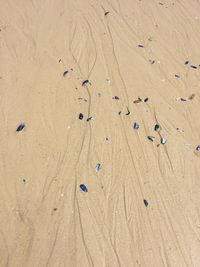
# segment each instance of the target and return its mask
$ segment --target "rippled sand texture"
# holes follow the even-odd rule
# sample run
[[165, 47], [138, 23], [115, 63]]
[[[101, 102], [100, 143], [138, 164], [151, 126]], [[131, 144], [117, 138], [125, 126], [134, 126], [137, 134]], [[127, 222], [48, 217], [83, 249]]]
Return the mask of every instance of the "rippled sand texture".
[[[200, 142], [200, 122], [199, 117], [200, 89], [200, 2], [196, 0], [155, 1], [117, 0], [102, 1], [86, 0], [30, 0], [12, 1], [1, 1], [0, 14], [0, 121], [1, 125], [0, 136], [0, 267], [132, 267], [136, 266], [149, 267], [169, 266], [173, 267], [200, 266], [200, 151], [194, 150]], [[160, 132], [154, 131], [154, 126], [157, 122], [162, 127]], [[17, 132], [16, 130], [20, 123], [25, 123], [25, 128]], [[80, 190], [80, 184], [87, 186], [88, 192]], [[95, 167], [98, 162], [102, 165], [97, 173]], [[138, 123], [140, 129], [133, 129], [134, 122]], [[161, 138], [166, 140], [167, 144], [160, 144]], [[82, 82], [88, 78], [89, 82], [82, 86]], [[83, 119], [79, 120], [79, 113], [83, 113]], [[146, 136], [153, 136], [150, 141]], [[134, 103], [140, 97], [141, 101]], [[91, 116], [91, 120], [85, 121]]]

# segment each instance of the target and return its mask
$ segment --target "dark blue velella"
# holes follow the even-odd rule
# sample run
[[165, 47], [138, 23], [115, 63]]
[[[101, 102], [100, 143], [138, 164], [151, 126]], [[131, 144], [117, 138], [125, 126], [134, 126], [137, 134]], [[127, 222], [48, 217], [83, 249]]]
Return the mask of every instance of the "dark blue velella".
[[100, 172], [99, 171], [101, 167], [101, 164], [99, 163], [98, 162], [95, 168], [96, 172]]
[[200, 151], [200, 146], [199, 144], [196, 148], [196, 151]]
[[83, 184], [80, 184], [80, 189], [85, 192], [89, 192], [88, 191], [87, 187]]
[[136, 122], [135, 121], [133, 128], [135, 129], [139, 129], [139, 124]]
[[25, 125], [26, 124], [22, 123], [17, 127], [16, 132], [22, 131], [25, 127]]
[[148, 206], [148, 202], [145, 198], [143, 201], [144, 201], [144, 205], [147, 207]]
[[159, 132], [161, 128], [159, 124], [155, 124], [154, 129], [155, 131]]
[[83, 115], [81, 112], [79, 115], [79, 119], [82, 120], [84, 116]]
[[87, 80], [85, 80], [82, 82], [82, 86], [87, 86], [85, 85], [90, 84], [90, 82], [87, 78]]

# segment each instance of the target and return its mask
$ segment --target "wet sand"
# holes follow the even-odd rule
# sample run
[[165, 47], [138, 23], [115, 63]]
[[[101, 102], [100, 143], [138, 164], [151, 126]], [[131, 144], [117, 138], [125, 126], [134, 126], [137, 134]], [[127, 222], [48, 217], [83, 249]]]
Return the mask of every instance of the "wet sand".
[[10, 1], [1, 1], [0, 16], [0, 38], [1, 42], [0, 59], [0, 148], [0, 266], [5, 267], [121, 267], [200, 266], [200, 151], [196, 148], [200, 143], [199, 103], [200, 61], [200, 5], [199, 1], [113, 1], [73, 0], [59, 1]]

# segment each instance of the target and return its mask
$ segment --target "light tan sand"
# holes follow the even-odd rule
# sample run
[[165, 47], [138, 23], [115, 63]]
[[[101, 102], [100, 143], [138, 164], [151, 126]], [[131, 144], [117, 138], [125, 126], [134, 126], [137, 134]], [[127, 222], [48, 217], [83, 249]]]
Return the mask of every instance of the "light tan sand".
[[[173, 267], [200, 266], [200, 152], [194, 150], [200, 142], [200, 116], [200, 2], [196, 0], [166, 1], [162, 0], [163, 6], [157, 1], [135, 0], [117, 1], [69, 0], [63, 1], [39, 0], [13, 1], [7, 0], [0, 3], [0, 41], [1, 45], [0, 64], [0, 120], [1, 124], [0, 137], [0, 267], [90, 267], [132, 267], [136, 266], [151, 267], [169, 266]], [[162, 128], [160, 135], [153, 130], [157, 119]], [[22, 121], [27, 125], [20, 133], [15, 131]], [[133, 103], [139, 97], [143, 100], [148, 96], [149, 102]], [[85, 184], [88, 189], [87, 194], [80, 190], [80, 184]], [[158, 146], [161, 137], [167, 138], [167, 144]], [[94, 169], [97, 163], [101, 163], [101, 169], [97, 174]], [[82, 82], [88, 78], [92, 84], [83, 87]], [[138, 122], [140, 127], [137, 131], [133, 129], [133, 122]], [[156, 137], [153, 142], [147, 139], [148, 135]], [[79, 112], [84, 114], [84, 120], [79, 120]], [[196, 95], [191, 101], [186, 99], [192, 94]], [[86, 122], [87, 116], [93, 116], [92, 120]], [[197, 66], [197, 69], [190, 68], [190, 64]], [[128, 107], [131, 115], [125, 115]], [[148, 206], [144, 206], [144, 199], [148, 201]], [[148, 60], [156, 60], [153, 65]], [[180, 101], [179, 96], [188, 101]], [[117, 95], [119, 100], [111, 99]], [[70, 71], [63, 77], [65, 70]], [[189, 59], [188, 65], [183, 64]], [[105, 16], [106, 11], [111, 12]]]

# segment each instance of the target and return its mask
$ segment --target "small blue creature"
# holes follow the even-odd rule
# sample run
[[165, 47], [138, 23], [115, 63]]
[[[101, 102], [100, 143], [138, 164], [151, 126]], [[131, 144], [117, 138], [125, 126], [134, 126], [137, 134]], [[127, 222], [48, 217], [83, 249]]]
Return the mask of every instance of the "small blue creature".
[[16, 132], [22, 131], [25, 127], [25, 125], [26, 124], [22, 123], [17, 127]]
[[136, 122], [135, 121], [133, 128], [135, 129], [139, 129], [139, 124]]
[[95, 168], [96, 172], [100, 172], [99, 171], [101, 167], [101, 164], [99, 163], [98, 162]]
[[87, 187], [83, 184], [80, 184], [80, 189], [85, 192], [89, 192], [88, 191]]
[[87, 79], [88, 80], [84, 80], [82, 83], [82, 86], [87, 86], [89, 83], [91, 86], [91, 82]]

